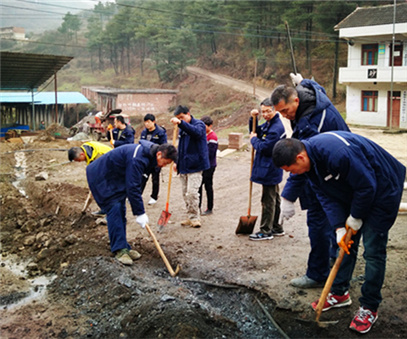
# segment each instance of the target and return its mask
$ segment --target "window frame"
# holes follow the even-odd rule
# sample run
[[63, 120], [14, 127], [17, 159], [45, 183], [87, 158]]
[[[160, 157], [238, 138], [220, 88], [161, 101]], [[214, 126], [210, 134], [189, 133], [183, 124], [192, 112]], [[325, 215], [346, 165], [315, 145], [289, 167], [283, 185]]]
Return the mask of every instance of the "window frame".
[[[378, 112], [378, 91], [370, 90], [362, 90], [361, 93], [361, 111], [364, 112]], [[372, 109], [369, 109], [370, 105], [368, 100], [373, 100], [372, 103]], [[366, 108], [365, 110], [365, 106], [367, 106]]]
[[[377, 65], [378, 63], [378, 50], [379, 45], [378, 43], [376, 44], [362, 44], [361, 55], [361, 65], [364, 66], [370, 66]], [[372, 55], [368, 54], [372, 53]]]

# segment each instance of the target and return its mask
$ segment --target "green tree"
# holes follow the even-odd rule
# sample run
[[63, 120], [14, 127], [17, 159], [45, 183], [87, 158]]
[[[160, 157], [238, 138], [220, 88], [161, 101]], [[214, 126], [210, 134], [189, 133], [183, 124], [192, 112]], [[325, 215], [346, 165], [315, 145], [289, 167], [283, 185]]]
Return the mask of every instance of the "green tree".
[[80, 19], [78, 15], [74, 15], [69, 12], [63, 17], [63, 22], [58, 30], [61, 33], [67, 36], [68, 40], [72, 40], [72, 37], [75, 36], [75, 41], [77, 44], [77, 34], [80, 29], [81, 25], [81, 23]]

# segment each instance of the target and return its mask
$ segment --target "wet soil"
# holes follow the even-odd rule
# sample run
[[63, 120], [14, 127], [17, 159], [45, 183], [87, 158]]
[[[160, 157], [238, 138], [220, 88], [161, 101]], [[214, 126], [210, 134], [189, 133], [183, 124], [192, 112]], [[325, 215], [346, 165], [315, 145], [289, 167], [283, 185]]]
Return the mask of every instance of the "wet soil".
[[[214, 179], [215, 206], [213, 215], [202, 217], [202, 227], [198, 229], [186, 228], [179, 224], [186, 217], [179, 179], [175, 176], [172, 181], [170, 205], [170, 223], [158, 234], [156, 224], [164, 207], [168, 186], [168, 167], [162, 170], [160, 197], [157, 204], [146, 207], [152, 229], [173, 267], [179, 264], [182, 269], [175, 278], [170, 276], [149, 234], [135, 223], [135, 218], [128, 209], [128, 242], [143, 255], [132, 267], [126, 267], [118, 263], [110, 253], [107, 228], [103, 218], [96, 219], [90, 213], [99, 209], [93, 201], [83, 217], [81, 212], [88, 193], [84, 163], [67, 163], [67, 149], [82, 143], [63, 140], [39, 140], [24, 145], [0, 143], [1, 247], [0, 329], [2, 338], [193, 338], [257, 338], [261, 337], [324, 338], [359, 337], [348, 329], [353, 313], [357, 310], [365, 263], [361, 254], [355, 270], [350, 292], [354, 303], [349, 307], [330, 311], [322, 315], [321, 320], [339, 320], [338, 324], [322, 329], [313, 322], [315, 315], [310, 306], [311, 302], [318, 299], [321, 289], [302, 290], [289, 286], [290, 279], [305, 274], [309, 246], [305, 213], [296, 204], [296, 215], [284, 224], [286, 235], [269, 241], [249, 241], [247, 236], [235, 236], [240, 216], [246, 216], [248, 204], [250, 153], [248, 149], [236, 152], [219, 159]], [[407, 338], [407, 291], [405, 287], [407, 255], [407, 215], [400, 215], [390, 232], [387, 270], [379, 318], [366, 338]], [[385, 134], [380, 130], [353, 128], [354, 132], [370, 137], [407, 165], [407, 134]], [[24, 302], [24, 297], [30, 294], [34, 280], [44, 276], [51, 278], [44, 296]], [[254, 184], [252, 214], [260, 216], [261, 187]], [[38, 150], [25, 153], [25, 168], [15, 168], [15, 152], [19, 150]], [[23, 169], [26, 174], [21, 181], [26, 197], [12, 184]], [[143, 196], [146, 203], [149, 199], [152, 185], [149, 181]], [[45, 171], [49, 174], [47, 180], [35, 180], [36, 174]], [[17, 272], [10, 270], [11, 263], [19, 264]]]

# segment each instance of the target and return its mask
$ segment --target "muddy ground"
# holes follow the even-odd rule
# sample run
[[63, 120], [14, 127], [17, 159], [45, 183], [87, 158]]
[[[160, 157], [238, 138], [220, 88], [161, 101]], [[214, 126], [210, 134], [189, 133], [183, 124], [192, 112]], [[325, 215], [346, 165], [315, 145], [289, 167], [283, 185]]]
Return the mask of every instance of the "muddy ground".
[[[0, 185], [1, 199], [1, 257], [0, 319], [1, 338], [238, 338], [326, 338], [359, 337], [348, 329], [353, 313], [357, 310], [363, 276], [363, 257], [358, 261], [350, 292], [354, 302], [350, 307], [331, 311], [322, 315], [321, 320], [339, 320], [338, 324], [321, 329], [312, 322], [315, 316], [309, 304], [318, 298], [322, 289], [304, 290], [289, 286], [290, 279], [304, 274], [309, 250], [305, 213], [297, 207], [295, 217], [284, 223], [286, 236], [263, 242], [249, 241], [247, 236], [235, 236], [240, 216], [246, 216], [248, 204], [250, 153], [248, 149], [236, 152], [219, 159], [215, 177], [215, 206], [213, 215], [202, 217], [203, 226], [199, 229], [181, 227], [180, 222], [185, 216], [179, 179], [175, 176], [172, 181], [170, 205], [171, 221], [163, 232], [157, 233], [156, 223], [165, 205], [168, 181], [168, 168], [163, 169], [160, 196], [157, 205], [146, 207], [152, 229], [173, 267], [180, 265], [182, 269], [175, 279], [170, 276], [148, 233], [137, 225], [133, 216], [128, 211], [128, 242], [143, 255], [132, 267], [126, 267], [115, 261], [109, 250], [107, 228], [103, 219], [94, 219], [89, 212], [99, 209], [93, 201], [84, 217], [78, 221], [88, 192], [83, 163], [67, 163], [67, 151], [60, 151], [82, 143], [51, 139], [43, 141], [35, 141], [24, 144], [1, 143]], [[365, 338], [407, 338], [407, 273], [407, 215], [400, 215], [390, 232], [387, 271], [378, 321]], [[379, 143], [406, 165], [407, 161], [407, 134], [385, 134], [380, 130], [353, 128], [354, 132], [367, 136]], [[252, 214], [260, 217], [261, 186], [254, 184]], [[45, 170], [49, 177], [45, 180], [35, 180], [35, 175]], [[20, 192], [12, 183], [25, 172], [26, 176], [19, 180]], [[143, 200], [148, 201], [151, 188], [149, 181]], [[39, 151], [12, 153], [18, 149]]]

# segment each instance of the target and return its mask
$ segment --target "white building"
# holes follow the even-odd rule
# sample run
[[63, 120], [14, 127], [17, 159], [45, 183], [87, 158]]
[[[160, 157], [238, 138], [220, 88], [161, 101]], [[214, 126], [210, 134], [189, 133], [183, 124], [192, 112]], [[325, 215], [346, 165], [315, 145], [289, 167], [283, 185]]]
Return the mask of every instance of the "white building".
[[[398, 128], [407, 128], [407, 3], [396, 4], [396, 9], [394, 13], [394, 5], [358, 8], [342, 21], [335, 26], [335, 30], [339, 30], [339, 37], [348, 40], [348, 55], [347, 66], [339, 69], [339, 83], [347, 85], [347, 95], [346, 104], [347, 122], [353, 124]], [[393, 31], [394, 33], [394, 66], [392, 66], [393, 54]], [[393, 100], [391, 100], [391, 93], [393, 83]], [[392, 101], [392, 110], [390, 105]]]

